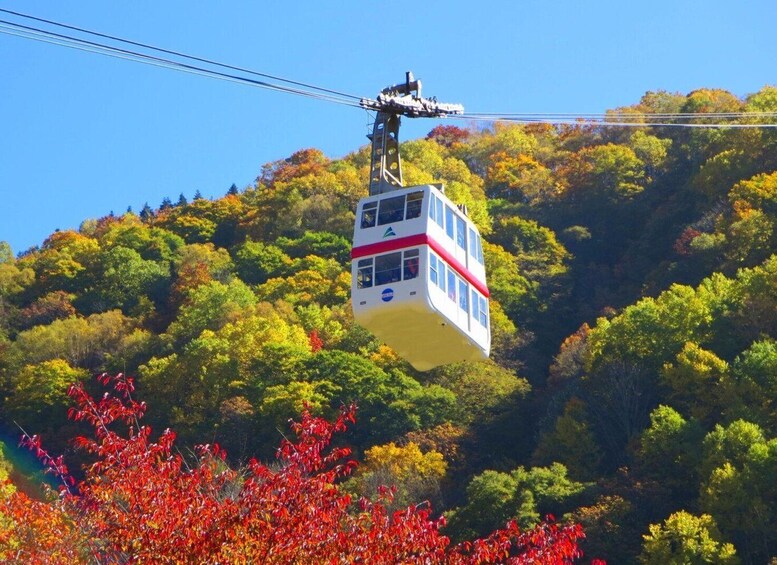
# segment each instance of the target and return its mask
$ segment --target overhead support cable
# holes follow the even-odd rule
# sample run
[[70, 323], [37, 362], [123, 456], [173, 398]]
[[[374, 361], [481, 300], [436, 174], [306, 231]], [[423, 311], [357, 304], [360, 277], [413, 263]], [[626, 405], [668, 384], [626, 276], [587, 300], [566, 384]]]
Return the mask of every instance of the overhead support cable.
[[6, 9], [0, 8], [0, 12], [74, 31], [150, 50], [224, 68], [291, 84], [301, 87], [357, 100], [361, 97], [281, 77], [260, 72], [253, 70], [187, 54], [176, 51], [158, 47], [148, 44], [90, 30], [83, 28]]
[[701, 117], [728, 118], [761, 117], [777, 117], [777, 112], [740, 112], [668, 113], [623, 112], [612, 111], [603, 113], [486, 113], [470, 112], [466, 115], [473, 117], [492, 117], [497, 116], [505, 119], [510, 118], [541, 119], [605, 119], [616, 118], [624, 120], [653, 118], [680, 119], [693, 119]]
[[[673, 117], [671, 114], [660, 117], [658, 121], [649, 121], [653, 115], [647, 114], [639, 119], [648, 121], [623, 121], [624, 115], [611, 116], [607, 115], [597, 118], [574, 117], [571, 113], [569, 117], [537, 116], [523, 116], [496, 114], [473, 114], [465, 113], [460, 115], [452, 115], [448, 118], [485, 122], [508, 122], [527, 125], [534, 124], [565, 125], [606, 127], [641, 128], [654, 127], [697, 128], [718, 129], [727, 128], [744, 129], [767, 128], [777, 128], [777, 123], [720, 121], [711, 123], [704, 122], [672, 121]], [[706, 114], [701, 113], [694, 116], [695, 120], [712, 119], [721, 119], [718, 117], [710, 117]], [[752, 117], [747, 112], [736, 116], [736, 119], [746, 119]], [[777, 114], [768, 113], [768, 117], [777, 118]]]
[[223, 72], [166, 58], [160, 57], [71, 36], [0, 19], [0, 33], [67, 47], [79, 50], [142, 63], [222, 80], [241, 83], [248, 85], [322, 100], [359, 108], [358, 97], [348, 95], [332, 94], [323, 89], [316, 87], [318, 91], [312, 91], [258, 80], [243, 76]]

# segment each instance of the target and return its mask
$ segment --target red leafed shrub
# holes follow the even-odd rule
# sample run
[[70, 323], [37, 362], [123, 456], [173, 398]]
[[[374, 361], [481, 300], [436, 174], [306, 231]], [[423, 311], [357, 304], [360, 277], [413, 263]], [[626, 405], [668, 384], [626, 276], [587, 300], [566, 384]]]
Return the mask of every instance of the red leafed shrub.
[[439, 144], [448, 147], [450, 147], [467, 139], [470, 135], [469, 131], [456, 126], [446, 125], [438, 125], [427, 134], [426, 139], [430, 139], [435, 141]]
[[270, 467], [254, 460], [240, 473], [225, 464], [225, 453], [216, 445], [198, 446], [196, 463], [188, 462], [174, 449], [175, 433], [166, 429], [156, 441], [151, 440], [151, 430], [139, 423], [147, 407], [133, 399], [133, 379], [121, 375], [100, 377], [104, 384], [111, 384], [116, 392], [96, 401], [78, 383], [68, 391], [75, 404], [69, 417], [90, 424], [94, 434], [76, 438], [75, 444], [93, 455], [95, 462], [85, 469], [85, 479], [75, 482], [61, 458], [50, 458], [35, 435], [22, 440], [62, 482], [59, 494], [48, 503], [35, 501], [17, 492], [0, 501], [0, 561], [26, 563], [511, 563], [568, 564], [581, 555], [576, 541], [584, 536], [579, 525], [562, 526], [549, 522], [522, 533], [513, 522], [483, 539], [454, 546], [439, 531], [445, 519], [433, 517], [426, 503], [388, 515], [383, 502], [391, 497], [391, 489], [383, 489], [376, 501], [354, 500], [337, 486], [337, 480], [350, 474], [357, 463], [348, 460], [349, 449], [331, 447], [332, 436], [354, 421], [354, 407], [344, 408], [333, 423], [304, 412], [300, 421], [292, 425], [297, 441], [284, 440], [277, 452], [279, 463]]
[[690, 243], [702, 233], [694, 228], [688, 227], [682, 232], [673, 245], [673, 248], [676, 253], [681, 256], [687, 256], [691, 254]]
[[320, 337], [317, 330], [313, 329], [309, 334], [309, 341], [311, 349], [314, 353], [321, 350], [324, 344], [322, 339]]

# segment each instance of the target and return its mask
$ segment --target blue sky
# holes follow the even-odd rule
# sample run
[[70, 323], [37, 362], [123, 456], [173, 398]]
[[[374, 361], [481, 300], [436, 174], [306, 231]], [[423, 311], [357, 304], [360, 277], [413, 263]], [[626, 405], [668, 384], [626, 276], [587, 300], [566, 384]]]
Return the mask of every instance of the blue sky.
[[[647, 90], [665, 90], [686, 93], [701, 87], [719, 87], [742, 97], [777, 81], [777, 43], [774, 32], [777, 4], [774, 0], [743, 2], [659, 0], [649, 2], [497, 1], [463, 2], [455, 0], [300, 2], [141, 0], [120, 3], [89, 0], [74, 2], [0, 0], [0, 7], [362, 96], [374, 97], [383, 86], [401, 81], [407, 69], [423, 80], [424, 94], [464, 104], [468, 112], [595, 112], [636, 103]], [[243, 189], [255, 179], [264, 163], [287, 156], [303, 147], [318, 147], [331, 157], [340, 157], [364, 144], [370, 115], [361, 110], [114, 59], [0, 34], [0, 236], [17, 252], [41, 243], [55, 229], [77, 228], [82, 220], [149, 204], [156, 208], [164, 197], [192, 196], [197, 189], [206, 197], [222, 196], [233, 182]], [[403, 120], [401, 139], [424, 136], [436, 123], [428, 120]], [[22, 21], [1, 13], [0, 19]]]

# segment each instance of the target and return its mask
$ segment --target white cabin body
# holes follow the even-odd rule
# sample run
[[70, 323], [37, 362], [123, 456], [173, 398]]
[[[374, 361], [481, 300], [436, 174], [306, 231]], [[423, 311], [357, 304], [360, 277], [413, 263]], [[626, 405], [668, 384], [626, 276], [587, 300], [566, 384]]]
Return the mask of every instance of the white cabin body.
[[357, 206], [352, 253], [352, 303], [356, 321], [374, 333], [418, 370], [428, 370], [437, 366], [458, 361], [487, 359], [490, 351], [489, 294], [486, 282], [481, 240], [477, 229], [465, 213], [449, 200], [437, 185], [421, 185], [370, 196], [361, 200]]

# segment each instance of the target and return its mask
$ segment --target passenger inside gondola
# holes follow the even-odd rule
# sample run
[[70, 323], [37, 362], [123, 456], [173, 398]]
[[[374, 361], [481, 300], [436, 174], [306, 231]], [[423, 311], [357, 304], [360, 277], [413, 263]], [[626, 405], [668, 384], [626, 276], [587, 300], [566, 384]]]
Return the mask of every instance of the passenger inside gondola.
[[418, 275], [419, 260], [418, 257], [406, 257], [404, 264], [404, 280], [415, 279]]

